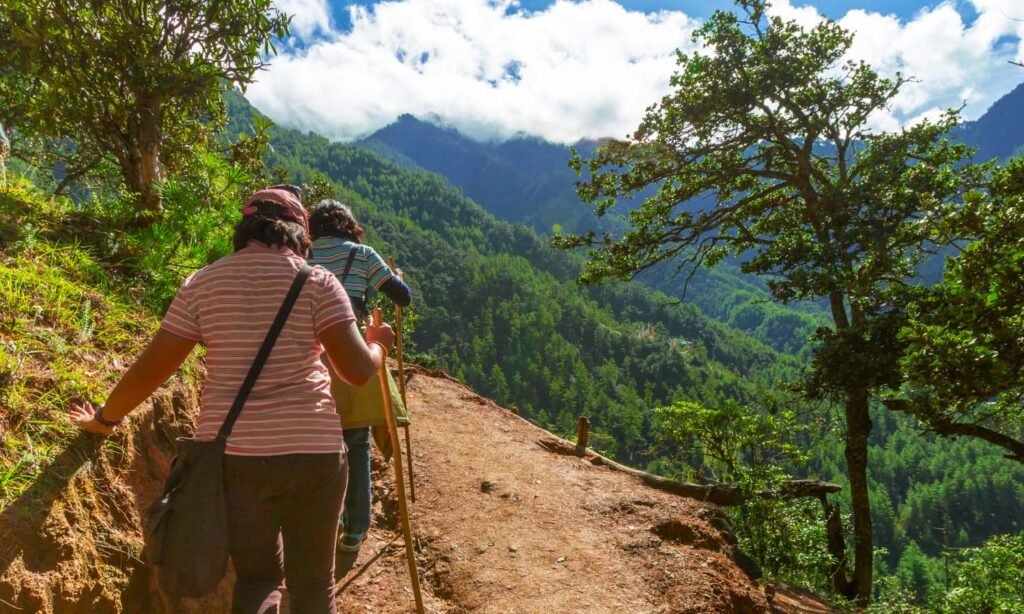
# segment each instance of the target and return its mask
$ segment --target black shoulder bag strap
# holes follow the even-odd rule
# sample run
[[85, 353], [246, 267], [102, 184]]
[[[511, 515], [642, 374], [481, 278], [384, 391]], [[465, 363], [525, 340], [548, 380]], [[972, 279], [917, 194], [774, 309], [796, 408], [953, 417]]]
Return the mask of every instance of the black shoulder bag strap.
[[[343, 286], [350, 272], [356, 255], [358, 250], [358, 245], [351, 247], [343, 273], [340, 279]], [[366, 309], [366, 295], [360, 297], [350, 297], [353, 307], [356, 312], [357, 317], [362, 318]]]
[[350, 251], [347, 260], [340, 282], [341, 281], [343, 285], [349, 274], [355, 258], [358, 248], [358, 246], [353, 246]]
[[253, 362], [228, 414], [217, 435], [217, 441], [225, 442], [231, 431], [269, 356], [274, 345], [287, 320], [290, 313], [312, 269], [311, 265], [305, 264], [300, 270], [295, 278], [257, 355]]

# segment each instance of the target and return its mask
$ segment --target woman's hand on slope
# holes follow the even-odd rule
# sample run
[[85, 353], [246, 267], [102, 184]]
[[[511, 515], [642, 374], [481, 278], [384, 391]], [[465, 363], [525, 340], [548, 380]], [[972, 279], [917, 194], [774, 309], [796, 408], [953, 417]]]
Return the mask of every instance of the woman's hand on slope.
[[[144, 401], [172, 375], [187, 357], [197, 342], [160, 328], [141, 355], [122, 377], [110, 394], [104, 406], [102, 417], [108, 422], [118, 422], [137, 406]], [[73, 403], [70, 408], [69, 416], [76, 425], [88, 432], [105, 435], [112, 433], [114, 429], [98, 422], [95, 418], [95, 409], [89, 401], [81, 405]]]
[[90, 402], [85, 402], [81, 405], [74, 403], [71, 404], [69, 415], [72, 421], [81, 428], [86, 431], [94, 434], [107, 435], [113, 433], [114, 428], [103, 425], [95, 419], [95, 409]]

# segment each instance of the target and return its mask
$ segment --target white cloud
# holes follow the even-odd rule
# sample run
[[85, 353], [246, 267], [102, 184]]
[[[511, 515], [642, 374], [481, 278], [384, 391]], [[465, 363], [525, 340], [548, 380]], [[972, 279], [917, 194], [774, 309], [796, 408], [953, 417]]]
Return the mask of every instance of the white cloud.
[[274, 3], [278, 9], [292, 16], [290, 27], [292, 35], [298, 39], [307, 40], [319, 33], [330, 33], [332, 24], [330, 16], [330, 10], [327, 0], [278, 0]]
[[390, 123], [401, 113], [436, 117], [478, 137], [506, 137], [521, 131], [558, 141], [573, 141], [585, 135], [623, 135], [635, 128], [643, 109], [665, 93], [674, 65], [676, 49], [690, 44], [690, 32], [697, 23], [678, 11], [648, 15], [626, 9], [610, 0], [561, 1], [541, 12], [526, 12], [510, 2], [455, 0], [405, 0], [379, 3], [372, 8], [351, 7], [352, 30], [339, 32], [273, 59], [271, 67], [249, 90], [249, 98], [268, 115], [285, 124], [318, 131], [342, 140], [358, 137]]
[[[1024, 79], [1024, 71], [1007, 63], [1024, 54], [1024, 23], [1011, 18], [1015, 11], [1024, 17], [1024, 7], [1019, 0], [971, 0], [979, 16], [970, 24], [966, 24], [953, 2], [947, 0], [918, 12], [911, 21], [904, 22], [894, 15], [852, 10], [838, 20], [840, 25], [856, 34], [848, 58], [865, 61], [888, 77], [899, 73], [914, 80], [905, 85], [888, 110], [871, 118], [876, 128], [890, 129], [925, 118], [934, 119], [945, 109], [964, 106], [963, 117], [970, 119], [978, 117], [996, 100]], [[795, 10], [788, 0], [779, 0], [777, 12], [806, 24], [813, 23], [817, 11], [807, 5]]]
[[[525, 11], [513, 0], [389, 0], [370, 7], [350, 7], [351, 29], [335, 30], [325, 0], [279, 0], [278, 5], [297, 14], [292, 28], [305, 44], [288, 46], [247, 94], [256, 106], [282, 124], [315, 131], [340, 140], [350, 140], [379, 129], [403, 113], [434, 119], [480, 138], [504, 138], [522, 132], [566, 143], [587, 136], [623, 136], [635, 130], [646, 108], [668, 92], [677, 48], [689, 48], [697, 21], [676, 10], [650, 14], [627, 10], [611, 0], [559, 0], [544, 11]], [[856, 33], [851, 57], [865, 60], [887, 75], [898, 71], [916, 78], [894, 102], [892, 109], [873, 119], [877, 127], [888, 129], [966, 102], [965, 117], [974, 118], [1024, 78], [1024, 70], [1007, 64], [1007, 60], [1024, 57], [1024, 24], [1020, 0], [970, 0], [979, 16], [968, 25], [951, 1], [924, 9], [907, 22], [893, 16], [852, 9], [839, 22]], [[776, 0], [773, 12], [809, 25], [821, 18], [814, 6]]]

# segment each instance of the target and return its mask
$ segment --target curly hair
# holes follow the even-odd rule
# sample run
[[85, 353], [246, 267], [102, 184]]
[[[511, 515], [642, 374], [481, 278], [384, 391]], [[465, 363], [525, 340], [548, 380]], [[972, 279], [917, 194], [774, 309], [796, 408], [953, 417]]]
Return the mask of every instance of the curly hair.
[[310, 232], [314, 240], [322, 237], [331, 236], [349, 240], [356, 243], [361, 243], [366, 231], [357, 222], [349, 206], [334, 200], [326, 199], [319, 202], [312, 210], [309, 221]]
[[233, 241], [233, 245], [236, 252], [244, 248], [253, 240], [272, 246], [287, 247], [300, 256], [305, 256], [310, 245], [310, 241], [302, 225], [293, 221], [285, 219], [281, 216], [281, 209], [275, 202], [256, 201], [256, 214], [243, 217], [242, 221], [236, 224]]

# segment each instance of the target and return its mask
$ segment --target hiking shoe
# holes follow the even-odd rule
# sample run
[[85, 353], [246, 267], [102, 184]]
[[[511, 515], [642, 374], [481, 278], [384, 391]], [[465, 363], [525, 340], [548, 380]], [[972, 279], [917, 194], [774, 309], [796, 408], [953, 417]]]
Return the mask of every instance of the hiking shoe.
[[340, 554], [355, 554], [359, 552], [363, 540], [359, 537], [351, 535], [343, 535], [339, 540], [337, 546], [337, 552]]

